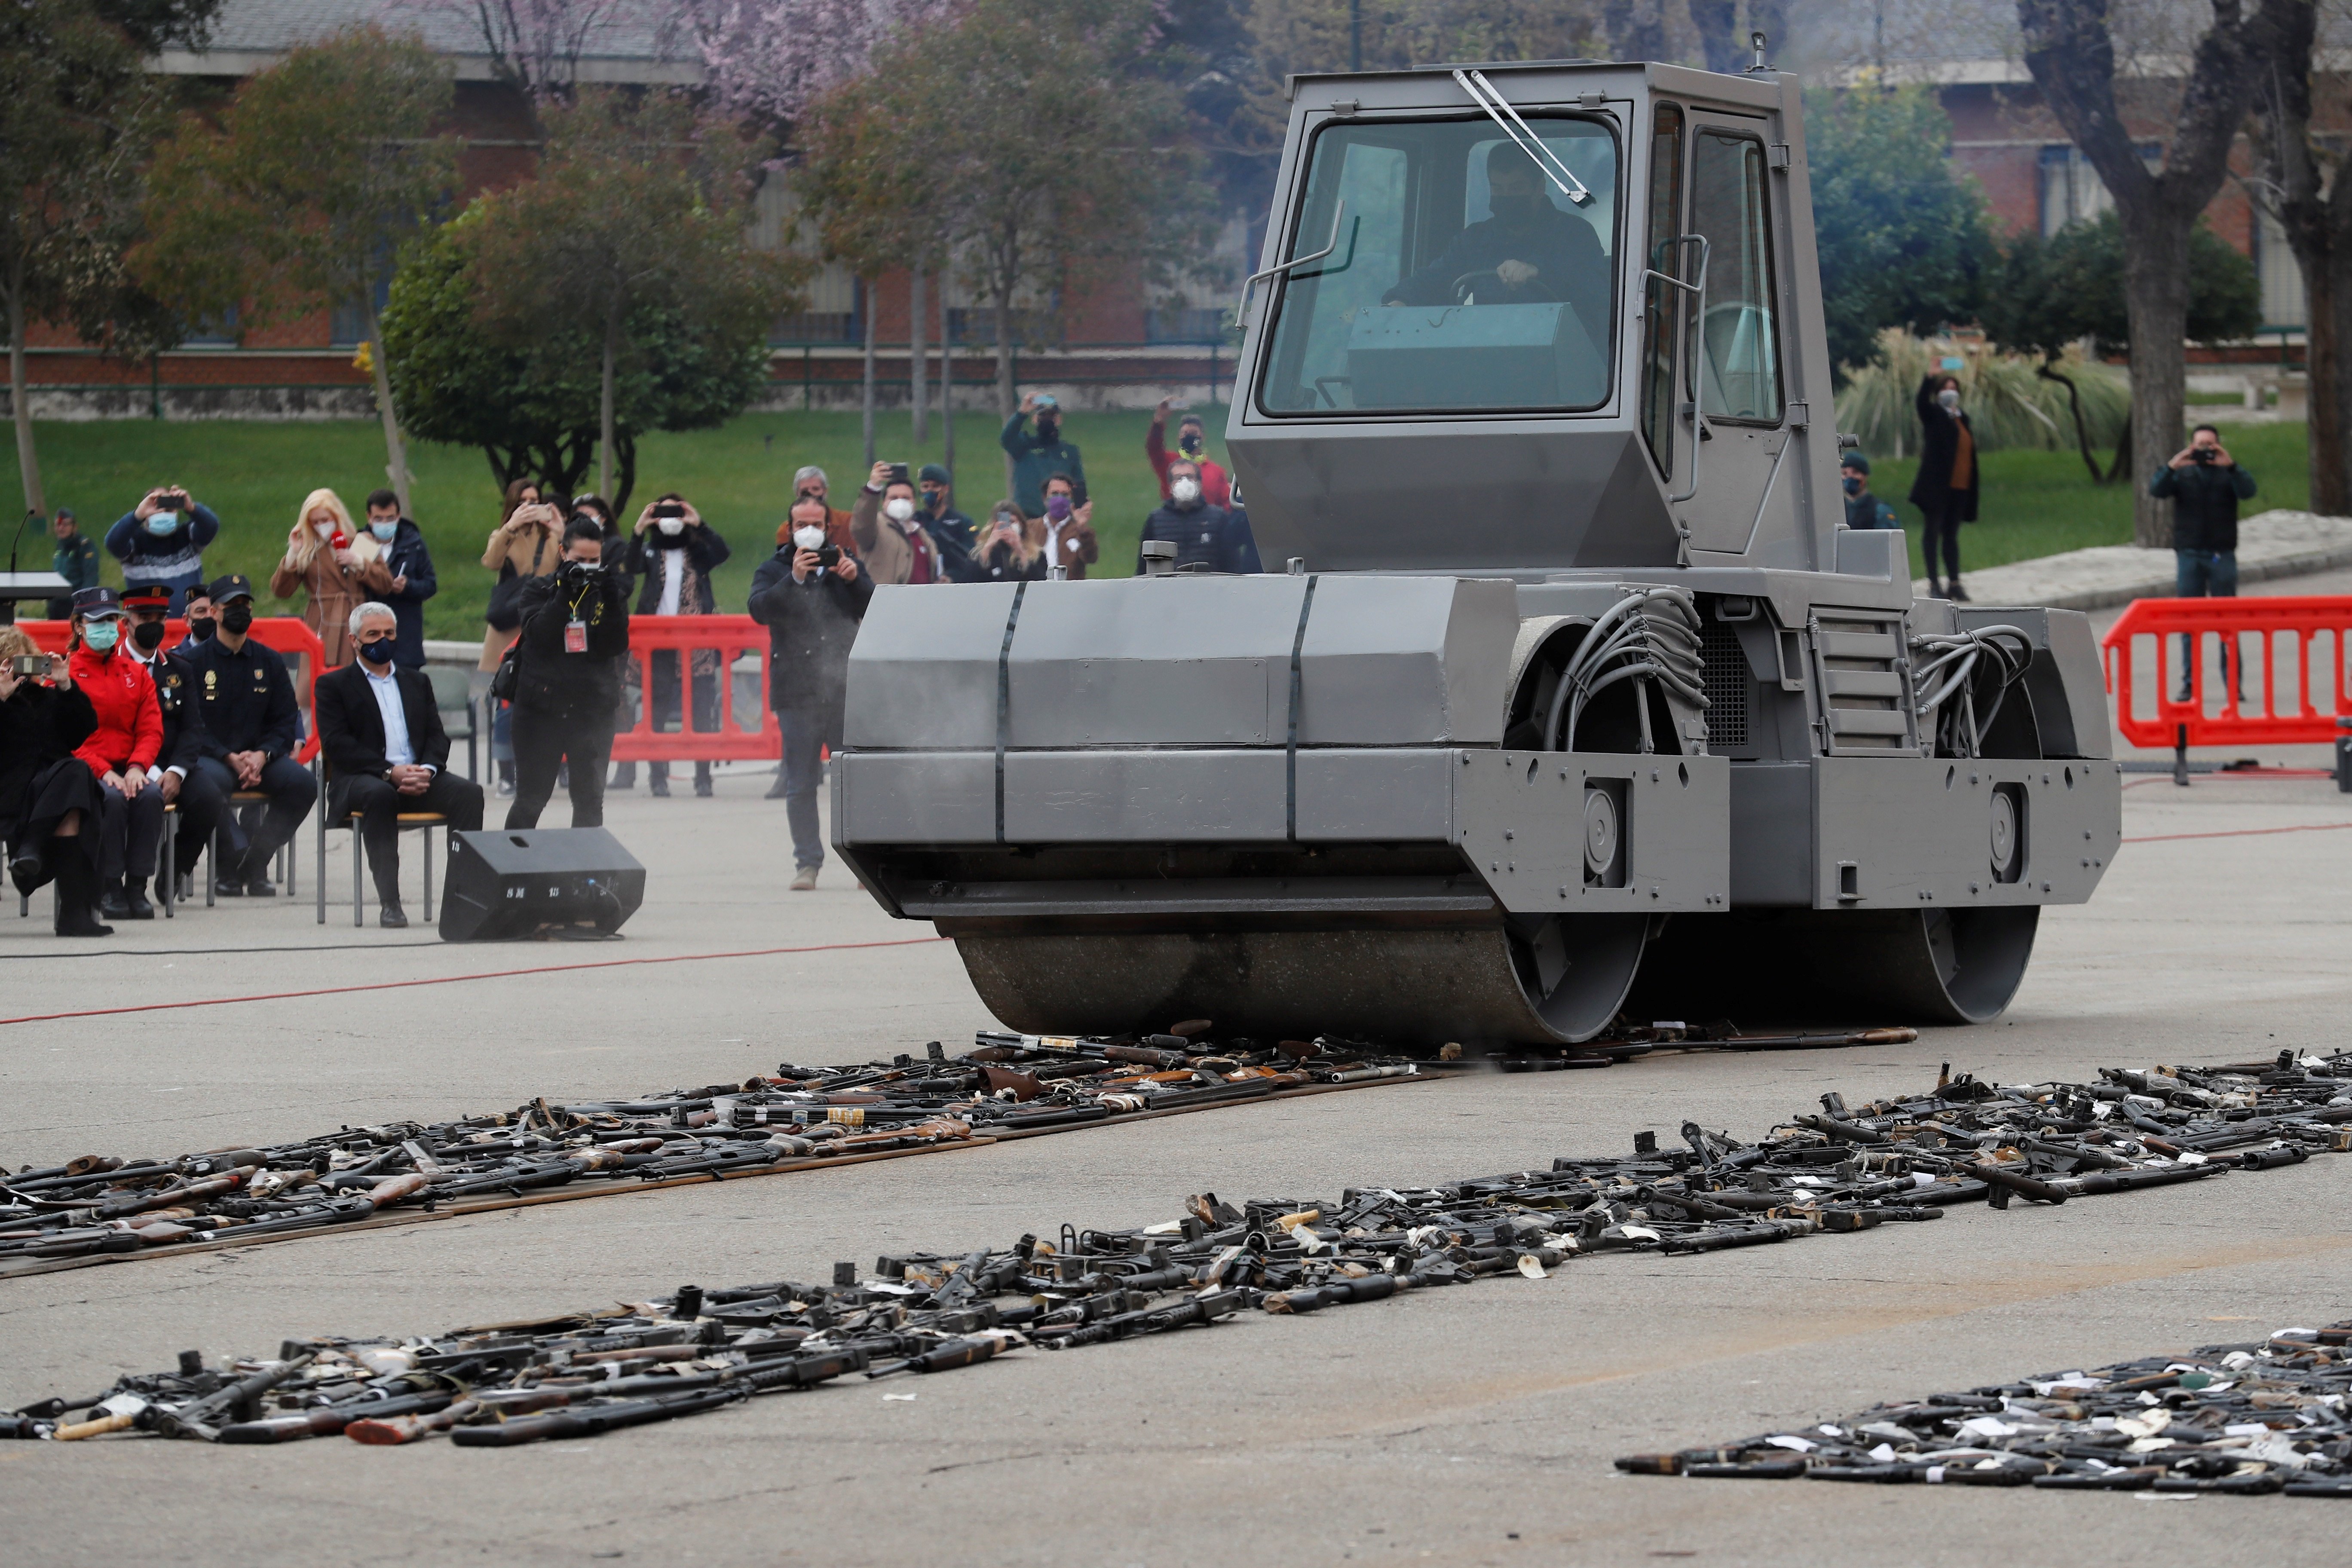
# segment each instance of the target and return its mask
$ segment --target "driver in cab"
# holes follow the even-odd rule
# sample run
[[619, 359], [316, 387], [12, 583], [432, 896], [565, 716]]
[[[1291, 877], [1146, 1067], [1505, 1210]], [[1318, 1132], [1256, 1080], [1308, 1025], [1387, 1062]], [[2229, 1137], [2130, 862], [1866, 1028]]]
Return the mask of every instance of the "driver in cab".
[[1607, 342], [1606, 305], [1611, 294], [1611, 266], [1589, 222], [1555, 206], [1545, 192], [1543, 176], [1527, 153], [1507, 142], [1493, 145], [1486, 156], [1492, 217], [1466, 226], [1433, 263], [1398, 284], [1381, 299], [1388, 305], [1447, 305], [1473, 297], [1479, 303], [1571, 302], [1595, 344]]

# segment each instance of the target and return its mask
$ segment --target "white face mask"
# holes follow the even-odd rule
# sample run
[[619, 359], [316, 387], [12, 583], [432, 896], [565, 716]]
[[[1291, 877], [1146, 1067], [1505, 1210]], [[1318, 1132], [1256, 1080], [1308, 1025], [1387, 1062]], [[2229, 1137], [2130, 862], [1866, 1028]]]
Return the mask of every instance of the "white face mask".
[[682, 533], [685, 523], [683, 518], [665, 517], [656, 520], [659, 531], [666, 536], [675, 537]]
[[371, 534], [380, 542], [389, 542], [394, 538], [397, 531], [397, 521], [381, 521], [372, 520], [369, 525]]
[[1171, 495], [1178, 503], [1190, 503], [1201, 496], [1201, 486], [1198, 480], [1191, 478], [1177, 479], [1171, 485]]
[[1937, 402], [1948, 412], [1957, 411], [1960, 401], [1958, 393], [1955, 390], [1947, 388], [1937, 393]]
[[908, 498], [897, 497], [887, 500], [884, 510], [887, 515], [895, 521], [905, 522], [913, 517], [915, 509], [913, 501]]
[[313, 524], [314, 530], [318, 537], [323, 540], [331, 539], [336, 531], [336, 525], [331, 522]]
[[825, 541], [825, 531], [821, 526], [811, 524], [797, 527], [793, 533], [793, 540], [796, 547], [803, 550], [814, 551], [822, 547]]

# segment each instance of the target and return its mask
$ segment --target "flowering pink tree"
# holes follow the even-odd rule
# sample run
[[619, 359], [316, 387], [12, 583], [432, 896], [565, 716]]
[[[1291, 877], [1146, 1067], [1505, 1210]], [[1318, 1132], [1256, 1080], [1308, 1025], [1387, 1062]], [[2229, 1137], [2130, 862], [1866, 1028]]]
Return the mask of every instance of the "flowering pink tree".
[[894, 37], [952, 17], [961, 7], [961, 0], [684, 0], [688, 28], [717, 92], [732, 107], [778, 122], [793, 119], [811, 100], [866, 73], [876, 48]]

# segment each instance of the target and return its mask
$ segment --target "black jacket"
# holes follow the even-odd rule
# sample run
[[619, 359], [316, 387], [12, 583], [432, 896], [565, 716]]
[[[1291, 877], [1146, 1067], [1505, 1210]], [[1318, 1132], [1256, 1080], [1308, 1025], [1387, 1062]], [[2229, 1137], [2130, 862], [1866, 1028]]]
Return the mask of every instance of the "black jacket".
[[1165, 504], [1149, 515], [1139, 541], [1137, 574], [1142, 574], [1141, 542], [1166, 540], [1177, 544], [1177, 567], [1194, 566], [1215, 573], [1253, 574], [1262, 570], [1245, 514], [1198, 501], [1187, 509]]
[[845, 582], [830, 570], [816, 574], [802, 584], [792, 579], [793, 549], [788, 544], [756, 569], [747, 608], [754, 620], [769, 628], [771, 637], [771, 708], [780, 712], [840, 711], [845, 690], [846, 662], [859, 626], [874, 591], [872, 580], [862, 569], [855, 581]]
[[[316, 715], [322, 755], [331, 776], [383, 776], [392, 765], [385, 755], [386, 736], [383, 716], [365, 671], [356, 662], [322, 676], [315, 689]], [[429, 679], [422, 671], [401, 667], [393, 666], [415, 762], [440, 770], [446, 768], [450, 747]]]
[[[1955, 521], [1977, 521], [1983, 451], [1975, 442], [1968, 414], [1948, 415], [1936, 400], [1940, 375], [1932, 374], [1924, 380], [1914, 402], [1922, 427], [1922, 455], [1907, 500], [1924, 510], [1938, 510], [1948, 499], [1956, 503]], [[1950, 482], [1957, 458], [1959, 428], [1968, 426], [1972, 443], [1972, 458], [1967, 486], [1955, 490]]]
[[34, 780], [46, 767], [73, 757], [76, 750], [97, 728], [96, 713], [87, 695], [77, 686], [65, 691], [26, 679], [9, 700], [0, 703], [0, 838], [15, 834]]
[[699, 592], [694, 604], [680, 602], [679, 615], [709, 615], [717, 613], [717, 601], [711, 579], [713, 570], [730, 559], [730, 552], [724, 539], [707, 525], [686, 527], [674, 542], [653, 528], [632, 541], [625, 558], [625, 569], [641, 580], [635, 613], [641, 616], [657, 614], [663, 589], [663, 568], [659, 558], [673, 543], [683, 552], [699, 578]]
[[399, 521], [394, 539], [383, 547], [384, 566], [395, 577], [405, 577], [407, 585], [400, 592], [368, 593], [369, 601], [383, 604], [394, 610], [397, 626], [394, 657], [395, 666], [421, 669], [425, 661], [422, 605], [437, 592], [437, 580], [431, 557], [417, 524], [404, 517]]
[[2238, 501], [2254, 497], [2256, 480], [2243, 466], [2195, 465], [2177, 469], [2168, 465], [2158, 468], [2148, 485], [2151, 496], [2173, 499], [2173, 548], [2232, 552], [2238, 545]]
[[[547, 716], [572, 717], [613, 713], [621, 700], [621, 657], [628, 652], [627, 577], [607, 571], [576, 582], [565, 567], [529, 583], [521, 592], [517, 706]], [[566, 653], [565, 634], [576, 604], [578, 616], [588, 626], [585, 653]]]
[[166, 770], [176, 766], [185, 774], [201, 753], [195, 732], [201, 726], [195, 696], [199, 682], [194, 668], [184, 655], [165, 648], [146, 667], [156, 683], [159, 711], [163, 726], [163, 741], [153, 765]]
[[231, 753], [260, 750], [271, 759], [290, 755], [299, 745], [299, 706], [286, 662], [279, 654], [249, 636], [239, 649], [231, 651], [218, 633], [184, 656], [194, 676], [197, 696], [196, 721], [191, 731], [199, 755], [223, 761]]
[[937, 514], [919, 509], [915, 516], [939, 548], [943, 578], [953, 583], [988, 580], [986, 574], [978, 568], [972, 557], [976, 547], [976, 526], [972, 519], [950, 506]]

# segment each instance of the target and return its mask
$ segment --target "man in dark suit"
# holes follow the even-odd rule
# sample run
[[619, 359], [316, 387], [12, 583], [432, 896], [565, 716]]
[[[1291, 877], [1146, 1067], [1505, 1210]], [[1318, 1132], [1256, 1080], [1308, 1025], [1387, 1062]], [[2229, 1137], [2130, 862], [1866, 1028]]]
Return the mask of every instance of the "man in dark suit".
[[[232, 573], [214, 580], [207, 595], [218, 616], [215, 635], [184, 654], [196, 682], [196, 716], [192, 728], [199, 755], [185, 782], [185, 793], [216, 799], [225, 847], [223, 862], [211, 868], [220, 896], [273, 897], [277, 889], [267, 878], [271, 858], [289, 840], [317, 802], [317, 786], [308, 768], [293, 757], [301, 743], [299, 706], [290, 673], [282, 656], [251, 637], [254, 591], [247, 576]], [[228, 805], [237, 791], [259, 791], [270, 797], [259, 825], [250, 829]]]
[[180, 818], [174, 865], [160, 867], [155, 879], [158, 900], [186, 896], [173, 892], [173, 878], [186, 879], [207, 845], [223, 803], [218, 793], [186, 788], [201, 752], [193, 728], [197, 723], [194, 667], [178, 652], [163, 647], [172, 591], [162, 584], [144, 584], [124, 590], [121, 599], [130, 619], [130, 655], [144, 665], [155, 682], [163, 733], [162, 747], [148, 774], [167, 806], [177, 806]]
[[485, 800], [479, 785], [445, 771], [450, 746], [428, 679], [421, 671], [394, 666], [398, 620], [388, 605], [368, 602], [352, 610], [350, 629], [358, 655], [353, 663], [322, 677], [316, 686], [316, 711], [321, 751], [329, 770], [330, 810], [337, 821], [356, 814], [381, 903], [380, 925], [392, 929], [406, 927], [398, 880], [398, 816], [403, 813], [441, 813], [453, 832], [480, 829]]

